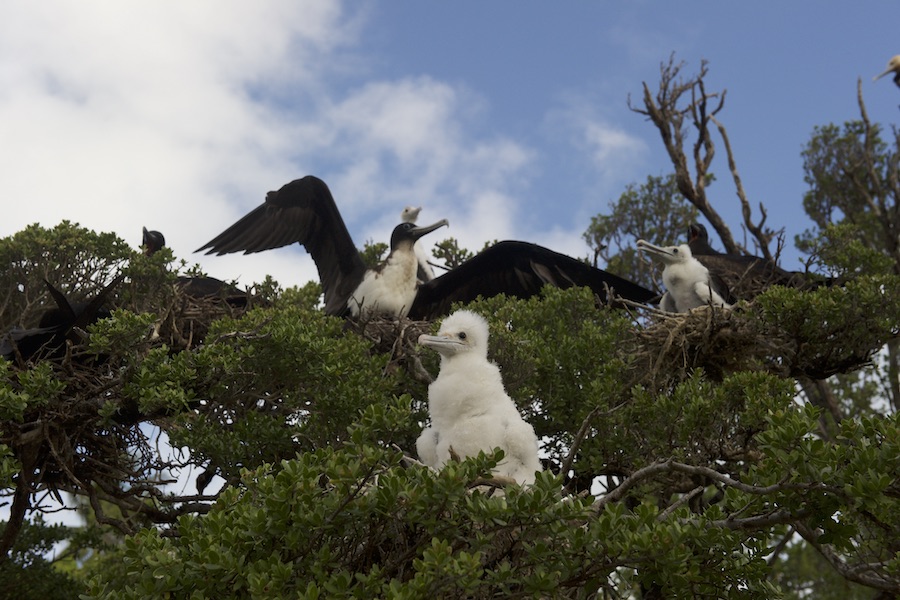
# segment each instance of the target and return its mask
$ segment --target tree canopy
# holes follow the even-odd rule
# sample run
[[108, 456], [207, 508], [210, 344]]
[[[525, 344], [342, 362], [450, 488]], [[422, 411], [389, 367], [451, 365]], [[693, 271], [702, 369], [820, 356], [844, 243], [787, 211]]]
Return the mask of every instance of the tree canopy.
[[[887, 598], [900, 594], [900, 387], [897, 340], [900, 324], [900, 270], [897, 170], [900, 134], [885, 142], [880, 127], [869, 123], [860, 92], [861, 121], [816, 129], [803, 155], [809, 190], [803, 201], [812, 226], [796, 241], [812, 268], [838, 282], [811, 290], [774, 286], [732, 309], [669, 314], [650, 307], [601, 305], [588, 289], [550, 289], [528, 300], [497, 296], [467, 305], [490, 321], [490, 359], [499, 364], [507, 391], [538, 435], [546, 469], [525, 489], [490, 477], [502, 454], [491, 449], [435, 471], [417, 461], [414, 442], [427, 421], [427, 386], [438, 371], [438, 357], [416, 346], [418, 334], [437, 330], [438, 323], [400, 319], [342, 320], [322, 313], [317, 283], [286, 289], [270, 280], [257, 285], [244, 303], [189, 295], [176, 277], [199, 274], [164, 250], [147, 257], [112, 234], [98, 234], [71, 223], [27, 229], [0, 241], [2, 329], [37, 327], [41, 309], [54, 306], [47, 282], [73, 300], [89, 300], [109, 287], [111, 316], [68, 331], [62, 351], [30, 359], [14, 353], [0, 363], [0, 482], [10, 515], [0, 534], [0, 593], [84, 598], [359, 597], [570, 597]], [[672, 60], [663, 64], [658, 91], [646, 84], [638, 112], [648, 117], [661, 135], [675, 172], [631, 187], [584, 233], [595, 252], [617, 274], [651, 285], [656, 278], [632, 249], [638, 236], [656, 243], [682, 242], [687, 225], [703, 214], [728, 252], [744, 252], [708, 195], [717, 140], [726, 148], [727, 169], [757, 253], [774, 260], [781, 250], [778, 234], [767, 227], [764, 206], [751, 211], [721, 117], [725, 94], [705, 90], [706, 64], [691, 78]], [[42, 519], [62, 505], [85, 516], [83, 528], [48, 527]], [[451, 268], [471, 254], [448, 239], [438, 252]], [[45, 550], [63, 538], [70, 544], [51, 567]], [[374, 261], [385, 249], [369, 246], [367, 256]]]

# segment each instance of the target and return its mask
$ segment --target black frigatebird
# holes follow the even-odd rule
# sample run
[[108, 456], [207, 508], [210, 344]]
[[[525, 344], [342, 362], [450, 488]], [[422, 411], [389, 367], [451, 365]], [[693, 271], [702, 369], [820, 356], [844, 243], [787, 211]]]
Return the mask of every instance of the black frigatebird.
[[420, 227], [408, 222], [397, 225], [392, 232], [390, 255], [375, 268], [367, 268], [349, 233], [328, 187], [321, 179], [308, 175], [267, 194], [266, 201], [198, 250], [220, 255], [242, 251], [246, 254], [277, 248], [297, 242], [305, 246], [316, 264], [324, 294], [326, 314], [341, 316], [379, 313], [406, 316], [416, 294], [416, 276], [418, 265], [414, 250], [415, 241], [449, 222], [442, 220], [430, 226]]
[[124, 275], [119, 275], [91, 300], [85, 303], [70, 302], [63, 293], [45, 280], [46, 285], [57, 306], [46, 310], [43, 314], [36, 328], [10, 330], [0, 340], [0, 355], [11, 361], [19, 357], [23, 363], [36, 358], [60, 358], [63, 354], [67, 339], [78, 342], [78, 332], [100, 319], [110, 317], [110, 312], [103, 307], [113, 289], [124, 279]]
[[715, 275], [722, 278], [734, 297], [748, 301], [772, 285], [779, 285], [802, 289], [813, 288], [831, 283], [829, 279], [818, 280], [806, 273], [786, 270], [771, 261], [759, 256], [728, 254], [722, 253], [710, 247], [708, 231], [703, 224], [693, 223], [688, 228], [688, 244], [694, 257], [698, 260]]
[[[420, 285], [416, 285], [416, 261], [412, 247], [417, 239], [447, 223], [445, 219], [423, 229], [403, 222], [394, 229], [391, 241], [391, 256], [376, 269], [367, 270], [349, 234], [326, 184], [314, 176], [305, 176], [269, 193], [265, 202], [200, 249], [219, 255], [234, 252], [252, 253], [299, 242], [307, 248], [316, 264], [325, 296], [325, 312], [332, 315], [358, 315], [360, 304], [377, 303], [380, 312], [418, 319], [431, 319], [448, 314], [452, 302], [466, 302], [503, 293], [519, 297], [529, 297], [538, 293], [545, 283], [561, 287], [588, 286], [605, 300], [610, 287], [621, 297], [637, 302], [650, 302], [657, 294], [638, 285], [572, 258], [533, 244], [509, 241], [496, 244], [454, 269]], [[374, 289], [385, 281], [387, 293]]]
[[[178, 276], [175, 285], [187, 295], [194, 298], [222, 298], [229, 304], [236, 307], [246, 306], [248, 301], [248, 293], [237, 288], [219, 279], [207, 276], [201, 277]], [[143, 227], [142, 238], [142, 246], [146, 255], [150, 257], [165, 246], [165, 237], [161, 232]]]

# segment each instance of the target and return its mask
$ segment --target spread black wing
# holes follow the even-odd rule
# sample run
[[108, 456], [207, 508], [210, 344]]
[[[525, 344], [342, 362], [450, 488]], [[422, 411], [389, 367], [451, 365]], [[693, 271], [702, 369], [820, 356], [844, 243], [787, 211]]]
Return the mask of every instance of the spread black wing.
[[13, 360], [17, 353], [25, 361], [38, 356], [52, 358], [61, 357], [67, 337], [79, 341], [73, 332], [77, 328], [83, 329], [94, 322], [111, 314], [102, 308], [112, 291], [125, 277], [120, 274], [88, 303], [70, 303], [63, 293], [45, 280], [46, 285], [57, 306], [46, 311], [42, 316], [37, 328], [12, 330], [4, 335], [0, 342], [0, 355], [9, 360]]
[[474, 301], [478, 296], [487, 297], [503, 294], [526, 299], [538, 293], [547, 284], [562, 288], [577, 286], [587, 286], [606, 301], [608, 288], [616, 295], [636, 302], [649, 303], [658, 294], [639, 285], [570, 257], [531, 243], [512, 241], [504, 241], [494, 245], [452, 270], [420, 286], [408, 316], [414, 319], [433, 319], [449, 313], [452, 303]]
[[219, 255], [238, 252], [253, 253], [281, 247], [297, 242], [306, 248], [316, 264], [325, 297], [325, 309], [328, 314], [340, 314], [345, 311], [348, 300], [365, 273], [365, 265], [354, 244], [328, 187], [322, 180], [313, 176], [307, 176], [288, 183], [278, 190], [268, 193], [265, 203], [252, 211], [212, 240], [197, 250]]

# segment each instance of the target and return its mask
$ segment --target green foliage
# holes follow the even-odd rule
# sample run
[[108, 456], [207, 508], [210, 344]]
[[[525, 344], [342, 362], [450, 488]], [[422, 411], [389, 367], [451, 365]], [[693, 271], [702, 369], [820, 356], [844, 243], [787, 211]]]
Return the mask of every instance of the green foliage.
[[634, 389], [632, 399], [597, 424], [598, 432], [596, 437], [598, 468], [605, 464], [608, 471], [630, 472], [649, 461], [669, 458], [696, 465], [730, 464], [732, 468], [738, 468], [752, 457], [755, 446], [755, 434], [764, 429], [765, 417], [769, 411], [783, 408], [792, 401], [793, 391], [791, 383], [766, 374], [747, 372], [730, 375], [720, 382], [711, 382], [700, 372], [696, 372], [688, 379], [680, 383], [670, 392], [661, 393], [643, 388]]
[[[597, 408], [575, 464], [575, 474], [597, 474], [613, 490], [629, 473], [638, 478], [627, 494], [607, 502], [562, 496], [560, 481], [546, 472], [530, 490], [509, 489], [499, 498], [470, 487], [489, 472], [500, 456], [483, 455], [435, 472], [407, 462], [400, 450], [411, 448], [414, 401], [408, 396], [358, 407], [363, 416], [346, 430], [287, 459], [291, 446], [285, 441], [280, 459], [272, 463], [263, 452], [248, 458], [219, 453], [220, 464], [247, 464], [205, 517], [181, 517], [176, 538], [143, 531], [100, 564], [90, 582], [92, 597], [128, 598], [155, 595], [253, 596], [472, 597], [531, 595], [578, 596], [605, 589], [618, 594], [641, 587], [660, 587], [677, 596], [770, 597], [776, 594], [766, 559], [784, 523], [797, 519], [822, 532], [819, 540], [843, 552], [848, 561], [886, 548], [896, 528], [895, 480], [885, 476], [898, 449], [896, 420], [860, 421], [858, 430], [845, 423], [845, 441], [822, 445], [817, 412], [794, 408], [792, 382], [762, 373], [736, 373], [714, 383], [698, 371], [667, 393], [633, 384], [640, 379], [627, 358], [632, 324], [623, 313], [596, 309], [586, 290], [551, 290], [529, 301], [492, 299], [469, 306], [492, 321], [492, 358], [500, 363], [508, 389], [542, 434], [545, 450], [559, 463], [586, 416]], [[206, 424], [225, 448], [232, 427], [247, 446], [266, 436], [306, 441], [302, 419], [281, 433], [282, 419], [273, 419], [269, 430], [259, 429], [252, 410], [230, 423]], [[270, 311], [257, 311], [214, 332], [214, 336], [242, 330], [275, 337], [282, 324]], [[242, 365], [262, 350], [250, 336], [226, 345], [213, 336], [210, 359], [254, 348], [231, 366]], [[306, 320], [329, 339], [328, 326], [334, 320], [297, 311], [290, 314], [291, 323]], [[692, 475], [666, 468], [640, 475], [675, 461], [709, 470]], [[231, 380], [210, 397], [235, 392]], [[198, 449], [198, 429], [182, 434]], [[201, 370], [185, 379], [204, 381]], [[282, 343], [263, 337], [277, 351]], [[836, 464], [849, 467], [837, 476]]]
[[[88, 328], [90, 334], [89, 343], [89, 350], [95, 354], [114, 354], [135, 359], [148, 349], [149, 345], [147, 333], [151, 330], [157, 317], [151, 313], [136, 314], [123, 310], [115, 310], [112, 314], [112, 318], [102, 319]], [[143, 343], [135, 344], [135, 340], [139, 340]]]
[[56, 543], [69, 539], [73, 532], [67, 527], [60, 525], [46, 525], [39, 515], [33, 522], [25, 522], [8, 560], [0, 563], [0, 597], [27, 600], [67, 600], [73, 597], [73, 592], [81, 588], [80, 584], [63, 572], [55, 568], [45, 555], [50, 552]]
[[796, 513], [811, 512], [808, 524], [818, 529], [816, 544], [829, 544], [842, 560], [851, 556], [864, 563], [883, 563], [886, 571], [900, 572], [900, 556], [892, 548], [900, 535], [900, 483], [896, 476], [896, 460], [900, 453], [900, 418], [896, 415], [842, 420], [839, 436], [832, 443], [810, 434], [817, 428], [818, 414], [816, 409], [806, 406], [801, 409], [778, 411], [771, 414], [769, 427], [757, 437], [764, 457], [753, 469], [761, 483], [769, 485], [777, 483], [785, 488], [783, 492], [764, 500]]
[[836, 372], [847, 372], [866, 362], [886, 343], [894, 339], [900, 327], [900, 305], [896, 302], [900, 289], [900, 277], [892, 275], [860, 276], [840, 286], [825, 286], [809, 291], [774, 286], [755, 299], [754, 311], [766, 325], [765, 330], [776, 332], [790, 342], [791, 346], [779, 348], [780, 355], [798, 373], [816, 373], [820, 365], [830, 365], [830, 370], [822, 374], [824, 378]]
[[[343, 321], [293, 304], [274, 309], [257, 309], [238, 319], [222, 319], [211, 328], [206, 345], [193, 353], [180, 353], [170, 357], [162, 348], [152, 352], [128, 385], [131, 393], [145, 409], [157, 402], [180, 415], [169, 432], [174, 444], [190, 446], [196, 460], [212, 459], [228, 474], [236, 476], [239, 467], [252, 468], [266, 462], [275, 462], [304, 450], [313, 450], [339, 441], [359, 410], [390, 395], [397, 382], [383, 373], [384, 359], [370, 353], [371, 345], [359, 337], [344, 334]], [[203, 399], [204, 410], [184, 412], [183, 407], [197, 405]]]
[[285, 290], [276, 298], [272, 298], [272, 302], [277, 306], [292, 305], [309, 310], [313, 310], [321, 307], [322, 290], [321, 285], [317, 282], [311, 281], [302, 286], [294, 286]]
[[863, 242], [864, 234], [860, 227], [851, 223], [844, 222], [837, 224], [828, 224], [821, 231], [817, 237], [798, 239], [798, 246], [812, 257], [812, 266], [816, 266], [817, 271], [832, 271], [836, 276], [844, 279], [864, 275], [881, 275], [892, 272], [893, 262], [891, 257]]
[[7, 489], [13, 485], [13, 476], [18, 473], [21, 467], [11, 448], [5, 444], [0, 444], [0, 486]]
[[[897, 130], [891, 147], [881, 138], [881, 127], [862, 121], [850, 121], [841, 128], [833, 124], [815, 128], [812, 138], [803, 152], [805, 179], [810, 188], [804, 197], [804, 208], [819, 230], [846, 218], [858, 228], [860, 240], [868, 247], [882, 251], [896, 246], [896, 237], [891, 239], [891, 233], [896, 234], [900, 222], [891, 207], [896, 206], [898, 200], [897, 157], [898, 149]], [[804, 234], [804, 242], [815, 236], [815, 229]]]
[[16, 385], [11, 382], [9, 363], [0, 359], [0, 365], [6, 375], [0, 383], [0, 419], [22, 422], [28, 410], [38, 408], [60, 398], [66, 386], [54, 375], [51, 365], [47, 363], [40, 363], [32, 369], [15, 373]]
[[[408, 400], [401, 399], [389, 405], [370, 407], [350, 432], [343, 449], [325, 448], [241, 474], [241, 487], [227, 490], [205, 517], [182, 517], [176, 539], [148, 530], [128, 540], [90, 580], [89, 598], [176, 597], [396, 597], [478, 597], [589, 594], [606, 588], [610, 577], [621, 577], [628, 587], [645, 580], [662, 585], [677, 595], [700, 593], [723, 597], [766, 598], [775, 591], [765, 580], [764, 545], [735, 531], [712, 526], [706, 519], [692, 519], [688, 511], [665, 515], [648, 503], [631, 512], [618, 503], [597, 511], [587, 499], [561, 498], [558, 480], [543, 473], [531, 489], [507, 488], [504, 496], [491, 496], [480, 490], [469, 491], [470, 482], [487, 474], [498, 458], [485, 455], [450, 464], [439, 472], [404, 462], [402, 454], [378, 441], [387, 429], [400, 428], [409, 417]], [[650, 563], [652, 578], [635, 570]]]
[[375, 242], [371, 240], [367, 240], [364, 244], [364, 248], [360, 251], [364, 263], [369, 268], [375, 267], [386, 257], [386, 253], [389, 249], [389, 245], [382, 242]]
[[78, 299], [90, 296], [102, 288], [133, 254], [133, 250], [113, 233], [95, 233], [68, 221], [63, 221], [52, 229], [46, 229], [34, 224], [10, 237], [0, 239], [0, 313], [0, 330], [5, 331], [16, 325], [24, 328], [36, 326], [38, 315], [45, 306], [57, 306], [50, 298], [44, 280], [48, 281], [66, 294]]
[[433, 250], [433, 254], [436, 259], [441, 260], [448, 269], [453, 269], [474, 256], [474, 254], [466, 249], [460, 248], [456, 239], [451, 237], [436, 244]]

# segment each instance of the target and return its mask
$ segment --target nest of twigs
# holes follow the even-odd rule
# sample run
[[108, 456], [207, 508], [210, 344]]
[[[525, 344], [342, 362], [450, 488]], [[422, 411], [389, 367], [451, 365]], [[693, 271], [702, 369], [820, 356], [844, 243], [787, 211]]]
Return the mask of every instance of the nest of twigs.
[[417, 347], [419, 335], [430, 333], [432, 324], [428, 321], [411, 320], [404, 318], [387, 318], [378, 316], [366, 319], [346, 321], [345, 328], [369, 340], [373, 345], [373, 349], [379, 353], [388, 354], [391, 358], [385, 370], [407, 369], [417, 380], [430, 384], [433, 378], [422, 365]]
[[[646, 370], [646, 381], [653, 384], [682, 379], [695, 369], [703, 369], [711, 379], [720, 379], [730, 373], [741, 371], [763, 371], [782, 377], [824, 379], [835, 374], [851, 372], [868, 364], [884, 341], [836, 344], [834, 340], [841, 335], [836, 329], [844, 326], [822, 324], [815, 337], [804, 336], [777, 326], [759, 314], [751, 301], [731, 309], [701, 307], [685, 313], [670, 313], [655, 309], [647, 309], [649, 324], [637, 331], [637, 363]], [[859, 324], [848, 323], [849, 328]]]
[[198, 296], [187, 293], [183, 288], [175, 286], [171, 300], [162, 307], [159, 320], [153, 332], [154, 340], [160, 340], [174, 350], [187, 350], [195, 347], [203, 342], [213, 322], [224, 317], [237, 318], [252, 308], [263, 304], [251, 294], [212, 296]]
[[785, 374], [777, 358], [786, 350], [782, 341], [761, 336], [756, 322], [745, 318], [739, 311], [709, 307], [701, 307], [685, 313], [671, 313], [649, 308], [650, 324], [637, 332], [638, 340], [636, 362], [644, 368], [647, 380], [651, 384], [684, 379], [692, 370], [703, 369], [712, 379], [720, 379], [730, 372], [753, 370], [765, 370]]
[[[141, 429], [140, 423], [168, 416], [164, 414], [147, 415], [142, 413], [135, 402], [126, 400], [118, 394], [123, 382], [123, 373], [110, 357], [90, 353], [85, 343], [73, 343], [70, 339], [61, 352], [50, 357], [57, 375], [65, 381], [65, 389], [58, 397], [26, 413], [21, 423], [7, 422], [0, 435], [0, 442], [9, 446], [23, 466], [16, 483], [17, 490], [13, 503], [14, 516], [20, 523], [28, 506], [30, 492], [41, 488], [58, 499], [61, 492], [86, 493], [94, 505], [104, 500], [125, 502], [136, 511], [146, 511], [134, 490], [143, 490], [148, 494], [156, 493], [156, 482], [147, 481], [149, 473], [163, 473], [170, 464], [164, 460], [155, 459], [146, 432]], [[173, 351], [193, 348], [202, 343], [213, 321], [223, 317], [238, 317], [258, 303], [248, 294], [221, 296], [201, 296], [188, 294], [179, 286], [157, 288], [155, 298], [159, 303], [158, 320], [143, 342], [147, 348], [165, 344]], [[103, 416], [111, 402], [117, 406], [114, 413]], [[146, 307], [127, 305], [134, 311]], [[80, 335], [86, 342], [87, 334], [80, 330]], [[0, 540], [0, 548], [6, 543], [4, 535]], [[41, 358], [39, 353], [28, 362]]]

